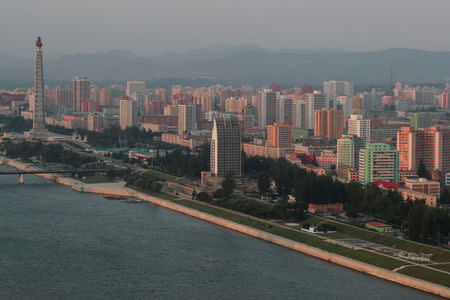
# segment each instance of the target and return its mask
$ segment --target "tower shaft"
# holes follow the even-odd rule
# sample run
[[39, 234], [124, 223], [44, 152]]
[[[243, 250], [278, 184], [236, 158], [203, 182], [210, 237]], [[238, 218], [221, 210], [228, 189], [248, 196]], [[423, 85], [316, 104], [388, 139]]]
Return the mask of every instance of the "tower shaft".
[[33, 132], [38, 132], [46, 130], [45, 129], [44, 110], [44, 96], [43, 73], [42, 52], [41, 48], [42, 44], [40, 41], [40, 38], [38, 38], [38, 42], [36, 44], [35, 73], [34, 76], [34, 85], [33, 89], [35, 105], [34, 104], [33, 119]]

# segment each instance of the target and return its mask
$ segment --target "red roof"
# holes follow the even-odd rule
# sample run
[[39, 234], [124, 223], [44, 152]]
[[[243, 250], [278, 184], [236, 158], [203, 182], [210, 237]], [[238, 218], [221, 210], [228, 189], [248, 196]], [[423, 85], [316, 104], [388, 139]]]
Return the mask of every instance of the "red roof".
[[391, 227], [391, 225], [389, 225], [379, 222], [366, 222], [365, 224], [376, 227]]
[[374, 184], [381, 188], [388, 189], [392, 189], [397, 190], [395, 189], [400, 189], [405, 188], [401, 185], [397, 184], [387, 181], [379, 180], [377, 180], [371, 183]]

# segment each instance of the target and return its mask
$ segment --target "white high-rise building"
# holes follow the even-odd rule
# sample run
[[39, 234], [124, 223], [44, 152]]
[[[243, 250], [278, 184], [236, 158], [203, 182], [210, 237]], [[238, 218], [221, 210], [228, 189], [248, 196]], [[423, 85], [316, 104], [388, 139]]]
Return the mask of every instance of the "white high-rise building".
[[58, 85], [56, 89], [56, 104], [60, 110], [61, 106], [68, 107], [73, 107], [73, 91], [71, 86], [70, 85], [64, 86], [60, 86]]
[[315, 93], [313, 94], [306, 94], [305, 105], [305, 125], [307, 129], [314, 129], [314, 114], [315, 110], [320, 110], [323, 108], [327, 108], [328, 106], [329, 101], [328, 100], [328, 96], [324, 94]]
[[359, 165], [359, 151], [364, 148], [364, 142], [361, 138], [356, 136], [352, 134], [344, 134], [341, 138], [337, 140], [337, 168], [346, 166], [358, 169]]
[[399, 179], [399, 153], [396, 149], [391, 149], [389, 145], [381, 143], [376, 143], [367, 146], [366, 148], [360, 150], [359, 155], [359, 182], [365, 185], [377, 180], [380, 180], [398, 183]]
[[187, 104], [189, 105], [178, 105], [177, 110], [178, 108], [178, 134], [182, 135], [181, 134], [186, 131], [195, 130], [197, 129], [197, 122], [199, 118], [201, 115], [201, 105]]
[[352, 97], [348, 96], [340, 96], [336, 97], [336, 103], [341, 105], [344, 112], [344, 119], [348, 118], [352, 113], [353, 109], [353, 105]]
[[223, 116], [215, 118], [213, 127], [211, 141], [210, 164], [211, 172], [217, 176], [222, 177], [227, 174], [231, 174], [237, 177], [241, 175], [241, 132], [238, 119], [231, 115], [223, 115]]
[[87, 77], [76, 77], [73, 81], [73, 87], [72, 108], [76, 111], [81, 111], [82, 102], [88, 100], [90, 95], [90, 83]]
[[120, 126], [122, 130], [126, 129], [128, 127], [132, 127], [137, 125], [137, 105], [136, 101], [133, 100], [126, 96], [125, 96], [121, 98], [120, 103]]
[[305, 101], [297, 99], [296, 99], [293, 104], [293, 127], [300, 128], [306, 128], [306, 124], [305, 119], [306, 119], [305, 112], [306, 108], [305, 107]]
[[145, 95], [146, 93], [146, 83], [142, 81], [127, 81], [127, 85], [126, 94], [131, 97], [133, 94], [140, 95]]
[[352, 96], [353, 94], [353, 82], [345, 81], [340, 81], [333, 80], [329, 81], [323, 82], [323, 93], [330, 96]]
[[276, 106], [278, 93], [273, 91], [269, 89], [270, 90], [263, 90], [260, 95], [260, 99], [258, 107], [258, 128], [266, 128], [267, 125], [271, 125], [275, 123], [277, 118], [276, 111]]
[[370, 125], [370, 121], [369, 119], [365, 119], [362, 115], [351, 114], [349, 119], [348, 122], [348, 134], [353, 134], [357, 136], [357, 137], [361, 137], [364, 141], [364, 145], [365, 147], [370, 144], [370, 138], [371, 134], [370, 129], [371, 129]]
[[276, 122], [278, 123], [282, 123], [293, 124], [293, 105], [294, 99], [290, 97], [282, 95], [277, 98], [276, 109]]

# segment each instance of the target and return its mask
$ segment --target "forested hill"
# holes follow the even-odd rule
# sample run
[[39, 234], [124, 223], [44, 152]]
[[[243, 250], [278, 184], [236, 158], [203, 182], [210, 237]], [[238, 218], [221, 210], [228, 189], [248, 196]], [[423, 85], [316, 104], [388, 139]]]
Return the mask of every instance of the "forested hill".
[[[207, 78], [219, 81], [228, 81], [245, 82], [255, 84], [275, 82], [290, 85], [308, 83], [317, 84], [324, 80], [337, 79], [351, 80], [357, 83], [383, 84], [389, 82], [391, 66], [393, 71], [394, 79], [413, 82], [441, 82], [450, 81], [450, 52], [436, 52], [408, 49], [393, 49], [369, 52], [349, 52], [336, 50], [320, 51], [299, 51], [295, 50], [277, 51], [270, 51], [255, 47], [215, 48], [198, 50], [180, 54], [170, 53], [161, 56], [147, 57], [136, 56], [132, 52], [114, 51], [103, 53], [64, 55], [60, 57], [44, 57], [45, 76], [47, 80], [69, 80], [77, 75], [87, 76], [93, 80], [125, 80], [129, 79], [152, 80], [163, 78]], [[10, 55], [4, 55], [0, 61], [0, 79], [31, 80], [33, 73], [33, 57], [32, 52], [29, 57], [20, 59]]]

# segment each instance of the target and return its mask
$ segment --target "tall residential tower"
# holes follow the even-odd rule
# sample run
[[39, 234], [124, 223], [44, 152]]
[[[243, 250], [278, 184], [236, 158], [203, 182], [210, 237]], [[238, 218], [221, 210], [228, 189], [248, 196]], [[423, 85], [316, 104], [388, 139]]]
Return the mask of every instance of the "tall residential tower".
[[222, 177], [227, 174], [231, 174], [236, 177], [241, 176], [241, 132], [238, 119], [230, 115], [225, 115], [220, 117], [215, 117], [212, 133], [211, 143], [210, 164], [211, 172], [217, 176]]

